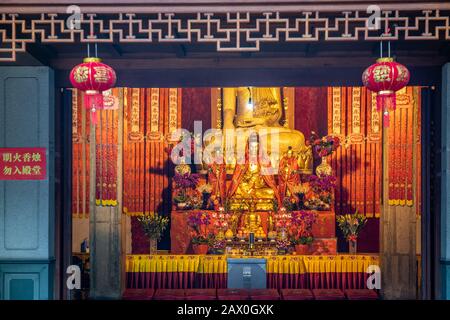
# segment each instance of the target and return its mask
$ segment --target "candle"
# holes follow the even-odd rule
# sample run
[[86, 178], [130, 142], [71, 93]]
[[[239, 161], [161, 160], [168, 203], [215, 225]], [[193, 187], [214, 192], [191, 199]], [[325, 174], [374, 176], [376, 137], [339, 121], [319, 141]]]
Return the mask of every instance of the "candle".
[[249, 241], [251, 246], [253, 246], [255, 241], [255, 236], [253, 232], [250, 232], [249, 237]]

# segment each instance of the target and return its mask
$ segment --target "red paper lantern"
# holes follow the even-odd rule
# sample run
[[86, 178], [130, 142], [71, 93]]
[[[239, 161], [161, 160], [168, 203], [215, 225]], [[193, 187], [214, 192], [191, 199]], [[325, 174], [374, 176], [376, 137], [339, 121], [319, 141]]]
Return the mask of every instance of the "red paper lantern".
[[397, 91], [403, 88], [408, 84], [410, 77], [410, 71], [403, 65], [394, 61], [393, 58], [387, 57], [389, 58], [381, 58], [377, 59], [376, 63], [367, 68], [362, 75], [362, 79], [364, 86], [368, 88], [368, 89], [377, 93], [377, 97], [376, 99], [378, 111], [383, 110], [383, 117], [385, 126], [389, 126], [389, 111], [392, 111], [396, 109], [396, 91]]
[[109, 66], [101, 62], [101, 58], [92, 57], [84, 59], [82, 63], [73, 68], [70, 74], [70, 80], [73, 86], [78, 89], [84, 91], [84, 98], [85, 107], [89, 110], [91, 110], [91, 117], [93, 124], [97, 124], [98, 118], [95, 110], [103, 110], [103, 96], [102, 92], [110, 89], [115, 86], [116, 78], [115, 71]]

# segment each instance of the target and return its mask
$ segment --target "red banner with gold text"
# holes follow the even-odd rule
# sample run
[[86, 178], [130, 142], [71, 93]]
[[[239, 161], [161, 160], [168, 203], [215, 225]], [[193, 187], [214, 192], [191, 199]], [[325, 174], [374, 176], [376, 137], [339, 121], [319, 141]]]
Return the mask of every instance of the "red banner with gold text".
[[0, 148], [0, 180], [42, 180], [46, 179], [46, 148]]

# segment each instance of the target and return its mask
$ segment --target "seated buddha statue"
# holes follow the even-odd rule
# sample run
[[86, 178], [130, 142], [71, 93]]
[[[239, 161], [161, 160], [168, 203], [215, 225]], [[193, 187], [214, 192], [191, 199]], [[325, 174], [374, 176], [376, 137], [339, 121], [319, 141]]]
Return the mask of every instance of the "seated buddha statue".
[[235, 194], [236, 198], [242, 198], [247, 199], [251, 198], [262, 199], [274, 199], [274, 190], [267, 186], [267, 185], [260, 174], [260, 169], [258, 164], [250, 164], [248, 169], [245, 173], [237, 190]]
[[256, 200], [252, 199], [249, 204], [249, 211], [245, 213], [242, 215], [241, 228], [242, 229], [244, 233], [248, 233], [252, 232], [254, 233], [263, 231], [262, 230], [262, 224], [261, 217], [256, 211]]

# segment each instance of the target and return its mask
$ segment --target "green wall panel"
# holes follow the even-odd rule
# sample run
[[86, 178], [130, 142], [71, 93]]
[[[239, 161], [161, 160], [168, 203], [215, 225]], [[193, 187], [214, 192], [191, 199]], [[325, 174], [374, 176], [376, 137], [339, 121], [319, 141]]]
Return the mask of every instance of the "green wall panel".
[[7, 147], [42, 147], [47, 149], [47, 179], [39, 181], [0, 181], [0, 299], [48, 299], [52, 297], [53, 270], [55, 225], [54, 188], [54, 86], [53, 71], [47, 67], [0, 67], [0, 148]]

